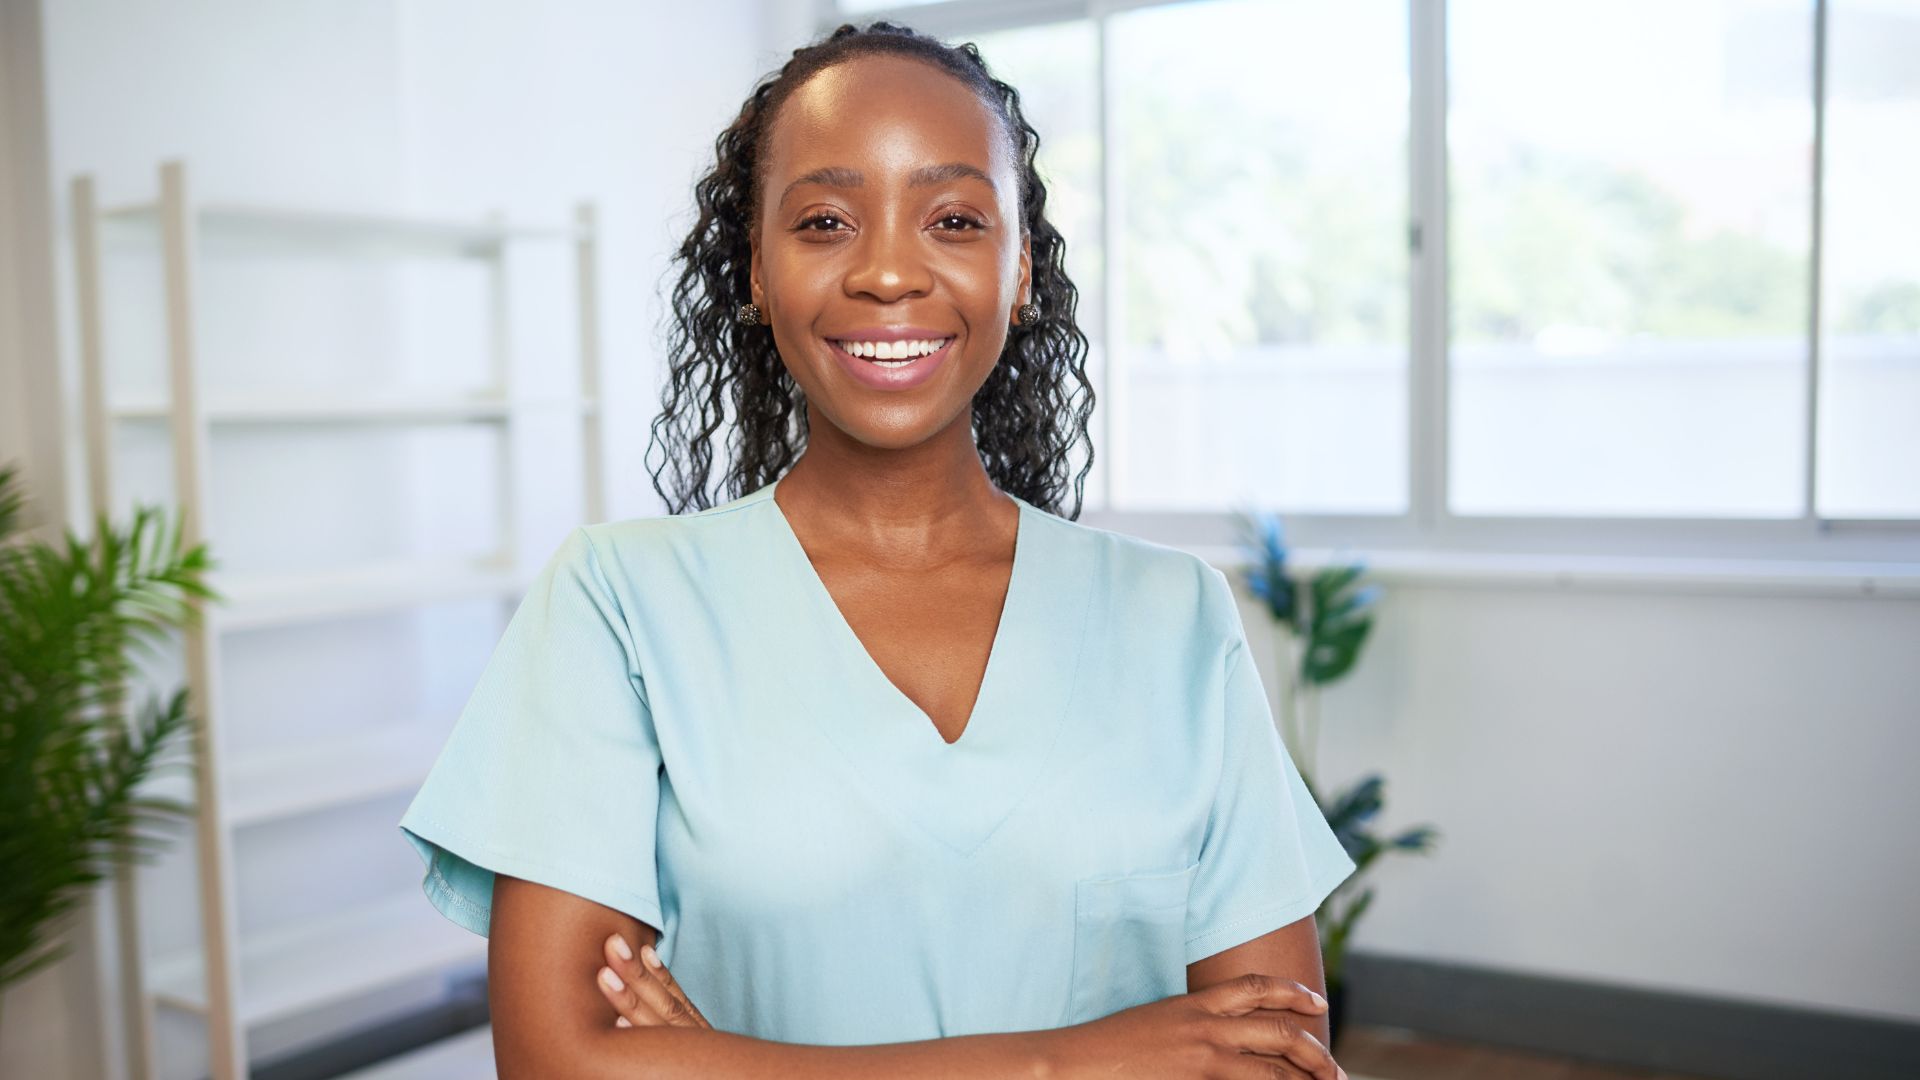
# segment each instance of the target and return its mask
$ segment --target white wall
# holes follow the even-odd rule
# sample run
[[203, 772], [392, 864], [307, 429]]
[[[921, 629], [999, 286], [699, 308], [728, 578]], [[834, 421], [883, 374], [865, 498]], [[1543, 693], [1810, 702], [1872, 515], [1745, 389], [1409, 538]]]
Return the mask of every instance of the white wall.
[[[470, 4], [441, 0], [418, 0], [401, 8], [400, 33], [408, 63], [404, 142], [408, 149], [408, 189], [421, 212], [477, 213], [499, 202], [531, 208], [565, 207], [582, 194], [598, 199], [606, 243], [602, 294], [606, 397], [620, 406], [607, 428], [609, 515], [619, 517], [662, 512], [642, 462], [657, 398], [658, 328], [669, 256], [692, 220], [692, 183], [711, 159], [713, 139], [733, 117], [763, 67], [766, 25], [753, 4], [702, 5], [610, 3], [553, 7], [529, 3], [491, 4], [476, 18]], [[542, 75], [537, 79], [502, 77], [505, 59], [516, 56]]]
[[[1920, 1020], [1920, 935], [1912, 912], [1920, 886], [1920, 846], [1912, 838], [1920, 797], [1911, 775], [1920, 747], [1920, 602], [1911, 599], [1393, 583], [1384, 592], [1374, 638], [1350, 678], [1326, 692], [1319, 767], [1326, 785], [1339, 788], [1374, 769], [1386, 775], [1386, 830], [1431, 823], [1445, 834], [1434, 856], [1389, 855], [1376, 864], [1377, 895], [1353, 947], [1382, 954], [1817, 1009]], [[1267, 642], [1267, 616], [1247, 606], [1248, 632]]]
[[56, 369], [45, 361], [57, 348], [50, 296], [55, 283], [48, 261], [54, 243], [48, 205], [46, 106], [40, 39], [40, 3], [36, 0], [0, 4], [0, 462], [18, 463], [31, 502], [24, 517], [29, 527], [41, 527], [65, 520], [65, 483], [59, 446], [58, 414], [47, 407], [57, 400]]

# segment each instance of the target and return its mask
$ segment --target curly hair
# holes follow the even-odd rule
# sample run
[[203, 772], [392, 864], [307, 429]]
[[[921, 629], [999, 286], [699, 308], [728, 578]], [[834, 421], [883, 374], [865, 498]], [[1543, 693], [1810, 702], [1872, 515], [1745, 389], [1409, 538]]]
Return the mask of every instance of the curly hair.
[[[750, 247], [773, 120], [784, 101], [814, 73], [868, 54], [894, 54], [927, 61], [971, 87], [997, 116], [1018, 164], [1021, 226], [1030, 243], [1032, 300], [1042, 308], [1039, 319], [1010, 325], [1003, 354], [972, 400], [972, 428], [985, 470], [997, 487], [1055, 515], [1078, 519], [1085, 476], [1092, 466], [1093, 450], [1088, 428], [1095, 397], [1084, 366], [1090, 343], [1075, 321], [1078, 291], [1066, 273], [1063, 236], [1045, 217], [1047, 190], [1034, 164], [1040, 137], [1022, 114], [1016, 89], [992, 76], [974, 43], [952, 46], [896, 23], [876, 20], [864, 28], [844, 23], [825, 38], [796, 49], [779, 71], [763, 77], [717, 141], [715, 166], [694, 184], [699, 218], [672, 261], [680, 267], [671, 302], [670, 369], [647, 455], [664, 445], [665, 459], [649, 471], [671, 514], [708, 508], [714, 438], [733, 409], [732, 446], [718, 501], [729, 501], [770, 483], [791, 467], [804, 449], [808, 424], [803, 392], [787, 371], [766, 328], [737, 323], [738, 307], [750, 299]], [[1084, 442], [1087, 459], [1077, 474], [1069, 474], [1067, 452]], [[1074, 502], [1069, 513], [1062, 510], [1070, 487]], [[660, 477], [671, 467], [670, 486]]]

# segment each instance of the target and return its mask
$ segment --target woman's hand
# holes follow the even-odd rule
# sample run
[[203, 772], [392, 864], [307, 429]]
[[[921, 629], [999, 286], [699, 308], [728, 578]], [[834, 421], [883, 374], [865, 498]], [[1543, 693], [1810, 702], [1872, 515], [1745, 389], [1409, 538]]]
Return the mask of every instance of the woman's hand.
[[630, 946], [620, 934], [614, 934], [602, 944], [606, 963], [599, 971], [596, 984], [618, 1013], [614, 1026], [680, 1026], [712, 1028], [659, 959], [651, 945], [642, 945], [641, 957], [635, 957]]
[[1324, 1014], [1325, 1002], [1299, 983], [1260, 973], [1249, 973], [1201, 990], [1126, 1009], [1103, 1018], [1057, 1030], [1052, 1049], [1055, 1075], [1065, 1080], [1077, 1077], [1234, 1080], [1271, 1080], [1275, 1077], [1345, 1080], [1347, 1076], [1299, 1017]]

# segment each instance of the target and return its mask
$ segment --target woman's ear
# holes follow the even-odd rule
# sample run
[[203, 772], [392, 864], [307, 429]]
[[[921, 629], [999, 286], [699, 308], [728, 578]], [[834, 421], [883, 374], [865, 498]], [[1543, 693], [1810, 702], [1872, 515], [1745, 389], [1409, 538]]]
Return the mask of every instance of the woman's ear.
[[764, 316], [768, 306], [762, 301], [764, 292], [761, 280], [761, 267], [760, 250], [756, 234], [750, 233], [750, 300], [760, 308]]
[[1016, 291], [1016, 309], [1019, 305], [1031, 302], [1031, 271], [1032, 263], [1030, 234], [1022, 234], [1022, 248], [1019, 260], [1019, 282]]

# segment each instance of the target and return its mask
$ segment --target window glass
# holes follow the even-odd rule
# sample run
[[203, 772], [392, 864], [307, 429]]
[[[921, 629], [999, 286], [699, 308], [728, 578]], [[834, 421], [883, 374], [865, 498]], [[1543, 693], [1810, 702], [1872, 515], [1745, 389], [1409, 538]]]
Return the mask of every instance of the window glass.
[[1115, 505], [1124, 509], [1219, 509], [1250, 501], [1291, 511], [1394, 513], [1406, 509], [1408, 305], [1406, 136], [1409, 99], [1405, 3], [1380, 0], [1346, 2], [1216, 0], [1128, 12], [1110, 21], [1118, 234], [1112, 256], [1122, 312], [1105, 405], [1111, 409]]
[[1529, 0], [1456, 0], [1448, 5], [1450, 238], [1450, 502], [1457, 514], [1797, 517], [1803, 507], [1810, 277], [1812, 140], [1812, 3], [1759, 0], [1622, 0], [1607, 4], [1542, 4]]
[[[957, 37], [953, 41], [970, 40], [978, 47], [992, 74], [1018, 91], [1022, 113], [1040, 136], [1036, 165], [1047, 187], [1046, 216], [1064, 238], [1066, 270], [1078, 293], [1074, 319], [1091, 342], [1087, 364], [1098, 410], [1103, 407], [1104, 352], [1103, 343], [1104, 254], [1101, 245], [1097, 62], [1097, 38], [1092, 22], [1079, 21]], [[1086, 481], [1086, 507], [1099, 506], [1107, 464], [1099, 413], [1090, 421], [1095, 464]], [[1047, 310], [1058, 310], [1061, 300], [1036, 287], [1033, 300]], [[1077, 456], [1071, 465], [1076, 472], [1083, 462]]]
[[917, 6], [930, 3], [940, 2], [940, 0], [837, 0], [835, 7], [839, 12], [849, 15], [881, 11], [887, 9]]
[[1829, 8], [1823, 239], [1823, 341], [1820, 385], [1819, 510], [1828, 517], [1920, 517], [1920, 196], [1920, 0], [1840, 0]]

